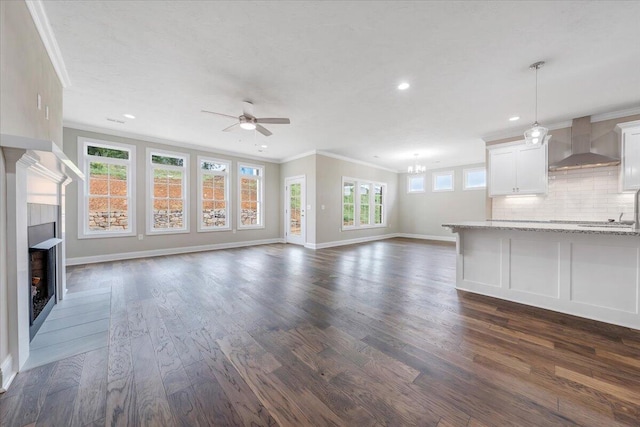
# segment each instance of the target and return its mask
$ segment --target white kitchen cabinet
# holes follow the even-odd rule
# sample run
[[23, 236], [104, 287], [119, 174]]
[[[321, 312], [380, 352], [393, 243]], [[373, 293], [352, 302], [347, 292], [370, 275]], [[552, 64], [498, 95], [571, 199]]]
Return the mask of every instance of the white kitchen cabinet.
[[621, 185], [622, 191], [636, 190], [640, 189], [640, 121], [632, 121], [634, 122], [621, 123], [616, 126], [616, 130], [619, 132], [621, 141]]
[[528, 146], [524, 144], [520, 144], [498, 147], [489, 149], [489, 196], [539, 194], [547, 193], [547, 145], [537, 146]]

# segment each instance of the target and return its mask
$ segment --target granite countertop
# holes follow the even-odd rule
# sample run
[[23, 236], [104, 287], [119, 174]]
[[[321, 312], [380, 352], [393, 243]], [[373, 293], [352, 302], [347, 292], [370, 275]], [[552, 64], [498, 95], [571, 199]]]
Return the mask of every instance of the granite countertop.
[[489, 220], [485, 221], [472, 221], [441, 224], [445, 227], [453, 229], [483, 229], [506, 230], [529, 231], [556, 232], [609, 235], [640, 236], [640, 230], [636, 230], [631, 226], [626, 226], [601, 222], [603, 223], [585, 221], [585, 222], [560, 221], [556, 222], [548, 221], [511, 221]]

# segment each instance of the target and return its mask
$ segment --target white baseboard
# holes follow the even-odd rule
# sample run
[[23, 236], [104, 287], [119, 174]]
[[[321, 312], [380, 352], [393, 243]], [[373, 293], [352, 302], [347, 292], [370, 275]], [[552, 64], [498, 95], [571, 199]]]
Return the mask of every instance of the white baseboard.
[[0, 365], [0, 393], [6, 392], [15, 377], [17, 373], [13, 367], [13, 359], [10, 353]]
[[150, 250], [93, 256], [69, 258], [66, 259], [67, 266], [88, 264], [115, 261], [160, 256], [199, 252], [261, 245], [279, 243], [284, 243], [284, 238], [269, 239], [246, 241], [194, 246], [173, 248]]
[[398, 233], [397, 237], [428, 240], [440, 241], [451, 242], [456, 242], [456, 236], [448, 236], [428, 235], [418, 234], [402, 233]]
[[333, 247], [342, 246], [368, 242], [388, 239], [400, 236], [396, 233], [387, 234], [375, 236], [358, 238], [336, 241], [320, 243], [316, 244], [310, 243], [306, 243], [304, 247], [315, 250]]

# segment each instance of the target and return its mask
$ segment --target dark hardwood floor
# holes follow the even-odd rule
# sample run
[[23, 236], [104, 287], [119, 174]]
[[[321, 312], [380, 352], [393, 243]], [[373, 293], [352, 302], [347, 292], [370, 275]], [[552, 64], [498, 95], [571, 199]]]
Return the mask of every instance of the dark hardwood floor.
[[0, 419], [3, 426], [43, 425], [58, 426], [173, 426], [219, 425], [274, 426], [338, 425], [355, 426], [640, 426], [640, 332], [471, 294], [455, 291], [455, 250], [452, 246], [402, 238], [359, 245], [314, 251], [291, 245], [275, 245], [73, 267], [68, 270], [69, 292], [102, 287], [111, 287], [110, 342], [108, 348], [92, 351], [19, 374], [8, 392], [0, 396]]

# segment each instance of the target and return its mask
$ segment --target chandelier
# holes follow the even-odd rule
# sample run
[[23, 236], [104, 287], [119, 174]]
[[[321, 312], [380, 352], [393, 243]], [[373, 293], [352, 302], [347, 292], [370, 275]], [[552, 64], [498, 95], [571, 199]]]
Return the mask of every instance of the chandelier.
[[418, 153], [414, 153], [415, 161], [414, 165], [408, 166], [407, 170], [408, 174], [420, 174], [425, 172], [426, 170], [426, 166], [418, 164], [417, 159], [419, 155]]

